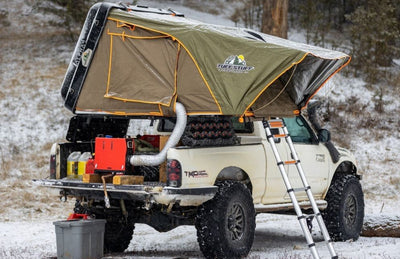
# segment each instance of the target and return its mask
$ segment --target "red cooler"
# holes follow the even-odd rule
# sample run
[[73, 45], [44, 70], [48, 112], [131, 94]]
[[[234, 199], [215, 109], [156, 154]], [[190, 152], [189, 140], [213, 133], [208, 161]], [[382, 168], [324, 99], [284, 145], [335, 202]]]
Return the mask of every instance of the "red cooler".
[[128, 165], [126, 165], [127, 161], [127, 155], [132, 154], [134, 148], [132, 139], [118, 138], [105, 138], [99, 137], [95, 139], [95, 173], [110, 172], [123, 173], [127, 170], [126, 166], [131, 167]]

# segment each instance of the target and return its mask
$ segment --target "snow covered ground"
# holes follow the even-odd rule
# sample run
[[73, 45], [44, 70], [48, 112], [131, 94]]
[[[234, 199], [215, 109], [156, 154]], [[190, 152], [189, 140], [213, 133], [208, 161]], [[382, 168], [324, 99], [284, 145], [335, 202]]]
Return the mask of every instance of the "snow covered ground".
[[[275, 258], [279, 259], [294, 258], [312, 258], [307, 246], [297, 221], [294, 216], [263, 215], [257, 216], [257, 225], [253, 247], [248, 257], [252, 259]], [[196, 229], [191, 226], [182, 226], [166, 233], [159, 233], [147, 225], [136, 224], [135, 233], [129, 247], [123, 254], [106, 254], [104, 258], [202, 258], [196, 238]], [[47, 220], [40, 221], [8, 222], [0, 222], [0, 258], [52, 258], [56, 256], [55, 232], [52, 222]], [[362, 259], [385, 258], [400, 258], [400, 238], [372, 238], [362, 237], [356, 242], [336, 242], [334, 246], [340, 258]], [[329, 258], [329, 252], [324, 243], [319, 243], [317, 247], [322, 258]], [[313, 235], [316, 242], [324, 240], [321, 235]]]
[[[53, 142], [63, 140], [71, 113], [64, 109], [60, 96], [59, 90], [74, 44], [65, 42], [58, 29], [48, 26], [47, 21], [55, 17], [38, 13], [30, 7], [33, 1], [16, 0], [12, 1], [0, 0], [0, 8], [9, 11], [8, 19], [11, 25], [0, 29], [0, 258], [44, 258], [56, 256], [56, 248], [53, 221], [65, 219], [72, 210], [74, 202], [61, 203], [54, 192], [32, 186], [31, 178], [43, 178], [48, 176], [48, 153]], [[384, 98], [385, 104], [385, 113], [381, 114], [374, 109], [374, 103], [370, 100], [376, 97], [376, 88], [366, 87], [363, 80], [341, 74], [334, 76], [317, 97], [335, 107], [334, 113], [341, 121], [334, 120], [328, 121], [326, 126], [331, 130], [335, 142], [348, 148], [354, 153], [359, 163], [360, 171], [364, 173], [362, 184], [364, 188], [367, 214], [399, 214], [400, 176], [398, 161], [400, 150], [400, 123], [398, 114], [400, 110], [399, 92], [388, 88]], [[309, 250], [305, 246], [305, 242], [297, 222], [294, 217], [272, 215], [258, 215], [255, 242], [248, 258], [310, 258]], [[159, 233], [145, 225], [137, 224], [135, 234], [126, 253], [110, 255], [114, 258], [137, 258], [141, 257], [164, 258], [201, 258], [194, 227], [180, 227], [166, 233]], [[368, 238], [362, 237], [356, 242], [334, 243], [341, 258], [400, 258], [400, 239], [390, 238]], [[229, 19], [229, 7], [217, 15], [207, 14], [187, 6], [181, 6], [180, 1], [147, 1], [139, 0], [140, 4], [162, 7], [170, 7], [185, 14], [189, 17], [211, 23], [226, 25], [234, 25]], [[289, 35], [291, 40], [305, 42], [302, 32], [291, 31]], [[327, 256], [327, 251], [323, 250], [322, 255]]]

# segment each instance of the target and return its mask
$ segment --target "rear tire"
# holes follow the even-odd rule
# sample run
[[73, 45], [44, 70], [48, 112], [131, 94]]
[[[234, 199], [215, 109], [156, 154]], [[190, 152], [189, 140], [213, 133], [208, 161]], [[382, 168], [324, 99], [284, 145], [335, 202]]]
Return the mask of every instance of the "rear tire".
[[122, 215], [122, 211], [117, 205], [116, 200], [111, 200], [112, 208], [106, 210], [104, 203], [99, 203], [93, 204], [91, 208], [87, 213], [94, 218], [106, 220], [104, 236], [104, 245], [103, 247], [104, 253], [118, 253], [122, 252], [127, 249], [129, 245], [133, 235], [134, 227], [134, 222], [130, 218], [126, 218]]
[[358, 239], [362, 228], [364, 216], [364, 200], [362, 188], [357, 177], [353, 175], [341, 175], [341, 174], [334, 177], [325, 199], [328, 203], [328, 207], [322, 213], [328, 231], [332, 240], [337, 241], [356, 240]]
[[133, 235], [134, 225], [129, 225], [121, 222], [115, 221], [107, 221], [105, 228], [104, 239], [104, 249], [105, 253], [122, 252], [127, 249], [129, 245]]
[[199, 207], [195, 225], [197, 230], [198, 243], [203, 254], [206, 258], [238, 258], [247, 256], [253, 244], [255, 228], [255, 213], [252, 196], [250, 192], [244, 184], [237, 182], [226, 181], [217, 183], [219, 190], [213, 199], [208, 201]]

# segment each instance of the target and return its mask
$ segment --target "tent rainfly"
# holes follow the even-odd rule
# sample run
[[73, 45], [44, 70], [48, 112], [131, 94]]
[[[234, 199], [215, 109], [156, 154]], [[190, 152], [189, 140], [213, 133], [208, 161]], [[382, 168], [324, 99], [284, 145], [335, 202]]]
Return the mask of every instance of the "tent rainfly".
[[208, 24], [181, 17], [173, 12], [149, 12], [140, 7], [124, 8], [116, 4], [95, 4], [90, 10], [63, 83], [62, 95], [68, 108], [78, 114], [107, 114], [137, 116], [174, 116], [174, 106], [177, 101], [184, 105], [189, 115], [225, 115], [263, 117], [276, 116], [293, 116], [306, 106], [308, 102], [331, 76], [349, 63], [350, 57], [344, 53], [293, 42], [247, 29], [226, 27]]

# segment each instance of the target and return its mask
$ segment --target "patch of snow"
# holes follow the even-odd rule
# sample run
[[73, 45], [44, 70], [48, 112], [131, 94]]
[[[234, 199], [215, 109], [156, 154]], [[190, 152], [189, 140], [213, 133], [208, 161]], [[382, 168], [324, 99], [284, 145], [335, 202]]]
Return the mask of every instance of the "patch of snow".
[[[128, 248], [124, 253], [106, 254], [105, 258], [174, 258], [178, 257], [197, 258], [203, 258], [196, 240], [196, 229], [191, 226], [182, 226], [165, 233], [159, 233], [147, 225], [136, 224], [135, 232]], [[248, 258], [310, 258], [311, 255], [295, 216], [287, 216], [262, 214], [257, 216], [257, 225], [254, 243]], [[57, 253], [54, 223], [47, 221], [0, 223], [0, 258], [34, 258], [55, 257]], [[334, 242], [334, 247], [340, 258], [399, 258], [400, 250], [400, 238], [371, 238], [361, 237], [357, 242]], [[318, 243], [317, 248], [321, 257], [325, 258], [329, 257], [329, 252], [324, 243]], [[317, 242], [324, 240], [319, 232], [315, 230], [313, 237]]]
[[13, 168], [12, 170], [11, 168], [10, 175], [12, 177], [18, 178], [22, 176], [22, 172], [19, 170], [15, 168]]
[[306, 37], [305, 35], [305, 31], [303, 30], [290, 29], [288, 33], [288, 39], [295, 42], [303, 43], [307, 43]]

